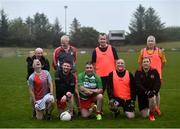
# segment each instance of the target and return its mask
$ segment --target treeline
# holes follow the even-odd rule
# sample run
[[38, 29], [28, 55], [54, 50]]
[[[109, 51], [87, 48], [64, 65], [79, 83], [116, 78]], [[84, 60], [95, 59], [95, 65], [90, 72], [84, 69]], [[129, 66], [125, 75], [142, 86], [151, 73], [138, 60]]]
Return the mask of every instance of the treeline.
[[139, 6], [133, 14], [129, 27], [130, 33], [128, 33], [126, 39], [128, 43], [135, 44], [141, 44], [145, 43], [148, 35], [154, 35], [156, 38], [157, 42], [172, 41], [180, 41], [180, 27], [165, 27], [165, 23], [161, 21], [160, 17], [155, 10], [151, 7], [150, 7], [147, 9], [146, 9], [141, 5], [139, 5]]
[[[45, 14], [41, 13], [37, 13], [32, 17], [27, 17], [24, 21], [21, 17], [9, 20], [7, 15], [4, 10], [0, 10], [0, 47], [16, 47], [14, 46], [22, 47], [37, 47], [50, 48], [57, 47], [59, 44], [60, 38], [64, 33], [61, 26], [58, 18], [56, 18], [53, 24], [49, 22], [49, 20]], [[126, 34], [126, 44], [145, 44], [147, 35], [154, 35], [157, 39], [158, 42], [167, 41], [180, 41], [180, 27], [165, 27], [165, 23], [161, 22], [161, 20], [156, 11], [150, 6], [147, 10], [140, 4], [133, 14], [132, 18], [129, 25], [129, 31], [131, 32]], [[93, 47], [97, 46], [97, 37], [99, 33], [97, 30], [92, 27], [81, 26], [80, 22], [75, 18], [74, 18], [70, 26], [70, 30], [69, 34], [71, 39], [72, 44], [77, 47]], [[117, 30], [121, 30], [123, 28], [117, 28]]]

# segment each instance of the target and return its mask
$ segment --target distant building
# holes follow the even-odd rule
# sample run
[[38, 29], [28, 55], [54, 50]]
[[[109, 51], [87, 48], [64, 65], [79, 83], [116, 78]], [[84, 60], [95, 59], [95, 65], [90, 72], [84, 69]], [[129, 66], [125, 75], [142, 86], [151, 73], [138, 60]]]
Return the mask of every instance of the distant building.
[[110, 43], [116, 46], [123, 45], [124, 45], [125, 39], [125, 31], [123, 30], [110, 30], [108, 35], [109, 41]]

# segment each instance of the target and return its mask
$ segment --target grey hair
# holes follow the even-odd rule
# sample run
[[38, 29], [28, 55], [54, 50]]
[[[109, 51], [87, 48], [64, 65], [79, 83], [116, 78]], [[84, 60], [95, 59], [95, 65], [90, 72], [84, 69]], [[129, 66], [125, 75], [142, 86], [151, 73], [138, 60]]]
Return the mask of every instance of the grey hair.
[[63, 35], [61, 38], [61, 42], [66, 39], [67, 40], [69, 41], [70, 39], [68, 35]]
[[147, 41], [148, 43], [148, 40], [154, 40], [152, 41], [156, 42], [156, 40], [154, 36], [153, 35], [149, 35], [151, 36], [148, 36]]

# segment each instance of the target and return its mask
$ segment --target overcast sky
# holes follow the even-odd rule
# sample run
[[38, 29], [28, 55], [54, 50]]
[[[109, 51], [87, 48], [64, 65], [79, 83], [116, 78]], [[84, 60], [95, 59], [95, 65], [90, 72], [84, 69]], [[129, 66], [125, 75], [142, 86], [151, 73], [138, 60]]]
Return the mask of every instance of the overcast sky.
[[23, 18], [25, 20], [28, 16], [32, 17], [37, 12], [46, 14], [46, 15], [51, 23], [55, 23], [53, 22], [57, 16], [64, 31], [65, 29], [65, 11], [64, 6], [66, 5], [68, 6], [67, 11], [67, 27], [68, 31], [74, 17], [76, 17], [82, 26], [94, 27], [97, 31], [102, 32], [108, 33], [109, 30], [122, 30], [129, 31], [128, 27], [133, 14], [136, 10], [140, 3], [144, 8], [153, 7], [161, 18], [161, 21], [166, 23], [165, 26], [180, 26], [180, 0], [0, 0], [0, 9], [3, 8], [9, 19], [13, 19], [19, 17]]

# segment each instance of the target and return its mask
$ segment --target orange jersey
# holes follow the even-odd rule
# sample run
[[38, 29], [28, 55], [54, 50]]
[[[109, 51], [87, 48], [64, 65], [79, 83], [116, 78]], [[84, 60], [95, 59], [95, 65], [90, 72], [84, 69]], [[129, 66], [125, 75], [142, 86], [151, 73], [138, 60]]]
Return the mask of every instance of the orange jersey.
[[130, 80], [129, 73], [126, 69], [126, 72], [124, 76], [125, 77], [119, 77], [116, 72], [117, 71], [113, 71], [113, 82], [114, 96], [122, 99], [127, 100], [131, 99], [130, 84]]
[[161, 79], [162, 79], [162, 65], [167, 62], [166, 59], [165, 55], [159, 48], [155, 47], [153, 50], [149, 50], [146, 48], [144, 48], [142, 49], [138, 59], [138, 62], [141, 66], [142, 60], [145, 56], [146, 57], [150, 58], [151, 61], [151, 65], [150, 66], [158, 71], [159, 74]]
[[95, 68], [96, 66], [96, 72], [99, 76], [103, 77], [104, 76], [108, 76], [108, 74], [114, 70], [115, 70], [115, 60], [113, 55], [112, 48], [109, 44], [108, 47], [106, 51], [105, 52], [101, 52], [103, 51], [99, 50], [98, 46], [95, 50], [96, 50], [96, 55], [97, 55], [96, 59], [96, 63]]

